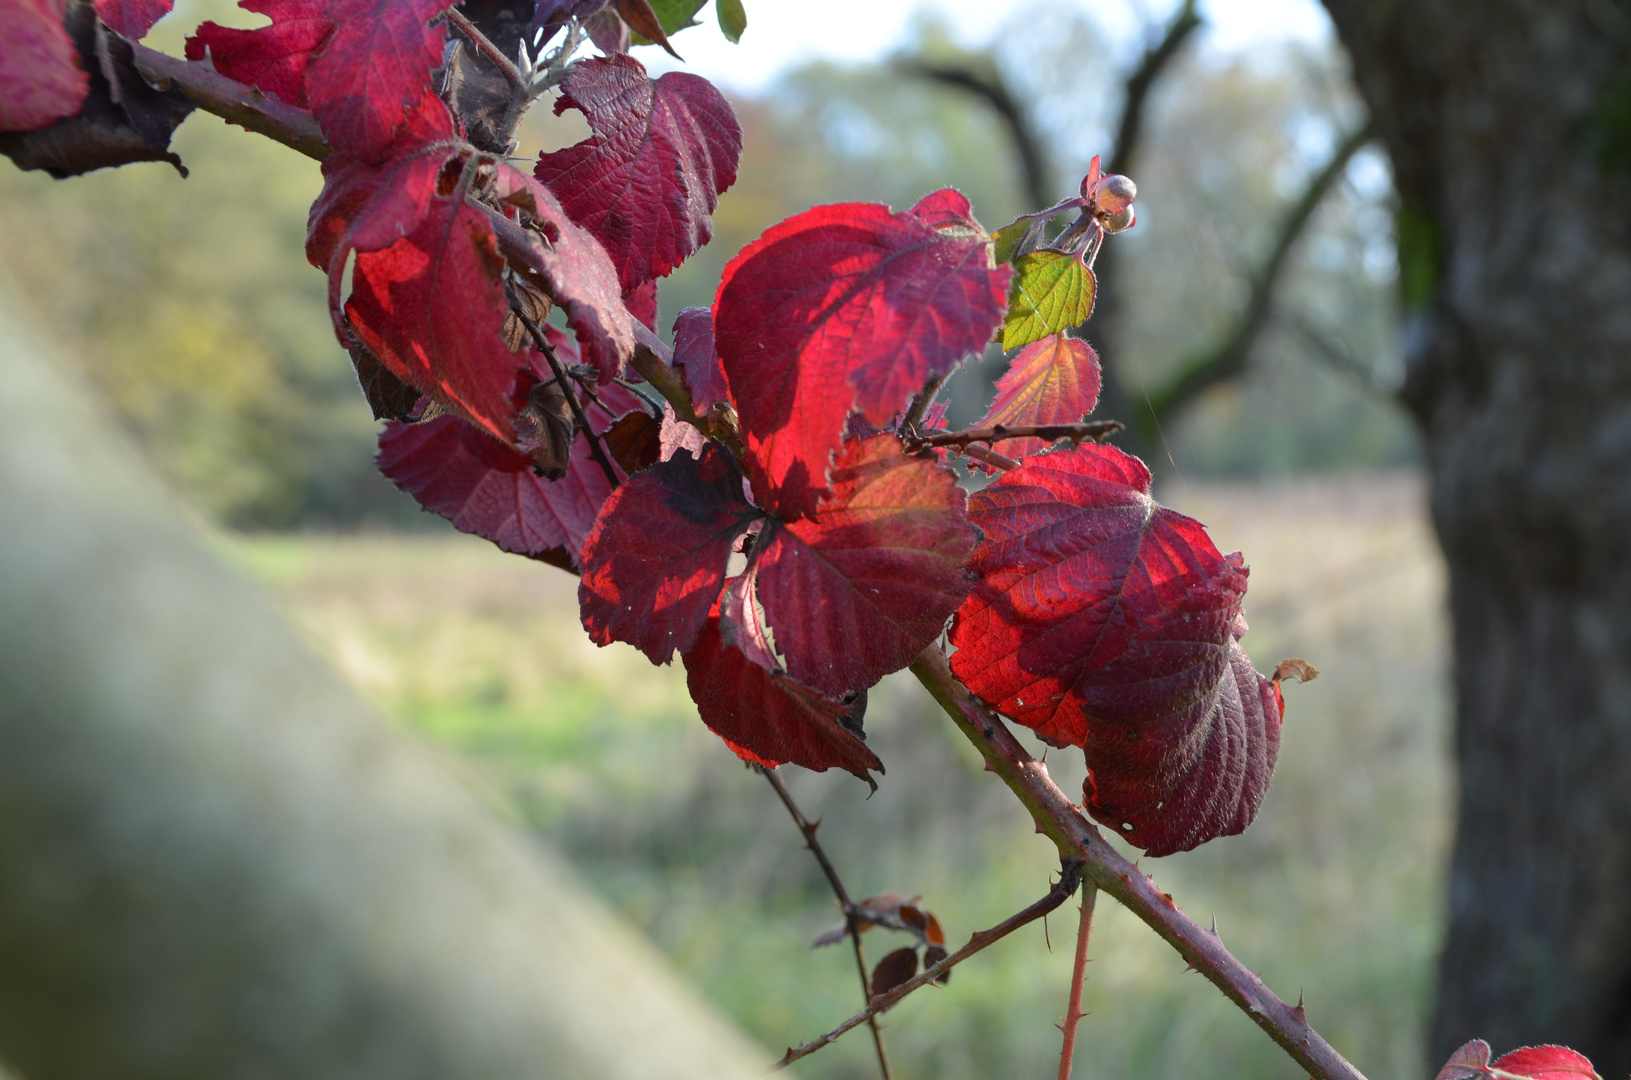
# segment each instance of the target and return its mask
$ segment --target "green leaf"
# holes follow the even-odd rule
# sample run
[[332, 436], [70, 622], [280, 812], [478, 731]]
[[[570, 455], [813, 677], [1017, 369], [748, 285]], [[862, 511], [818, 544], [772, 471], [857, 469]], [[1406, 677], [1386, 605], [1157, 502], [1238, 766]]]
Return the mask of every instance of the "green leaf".
[[725, 37], [733, 43], [739, 43], [741, 35], [747, 26], [747, 20], [742, 0], [715, 0], [716, 12], [721, 30]]
[[1018, 348], [1085, 321], [1092, 311], [1096, 294], [1096, 282], [1093, 274], [1074, 256], [1044, 250], [1026, 254], [1014, 260], [1015, 272], [1009, 298], [1009, 309], [1004, 323], [1002, 345], [1004, 351]]
[[650, 6], [667, 34], [671, 34], [696, 24], [693, 18], [707, 0], [649, 0]]
[[1012, 260], [1023, 237], [1032, 224], [1031, 219], [1021, 218], [997, 230], [993, 237], [995, 244], [994, 259], [999, 266]]

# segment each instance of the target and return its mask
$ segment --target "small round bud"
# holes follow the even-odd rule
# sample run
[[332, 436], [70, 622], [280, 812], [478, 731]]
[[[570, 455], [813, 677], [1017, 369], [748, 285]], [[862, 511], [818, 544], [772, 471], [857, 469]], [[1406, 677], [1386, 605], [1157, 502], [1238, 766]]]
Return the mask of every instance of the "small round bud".
[[1130, 203], [1136, 199], [1137, 191], [1136, 184], [1128, 177], [1118, 174], [1113, 174], [1104, 178], [1100, 186], [1101, 193], [1100, 198], [1101, 206], [1105, 201], [1106, 194], [1123, 205]]
[[1132, 227], [1136, 220], [1136, 212], [1129, 204], [1102, 221], [1102, 226], [1107, 233], [1118, 233]]

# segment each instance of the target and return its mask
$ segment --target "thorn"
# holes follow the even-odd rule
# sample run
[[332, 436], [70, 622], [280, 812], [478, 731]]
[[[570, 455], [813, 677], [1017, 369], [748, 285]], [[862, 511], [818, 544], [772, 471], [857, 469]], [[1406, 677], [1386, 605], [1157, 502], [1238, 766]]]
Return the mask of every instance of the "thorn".
[[1297, 1022], [1306, 1026], [1307, 1022], [1302, 989], [1299, 989], [1299, 1002], [1292, 1010], [1292, 1016]]
[[816, 832], [824, 821], [824, 815], [810, 823], [810, 830], [812, 833]]

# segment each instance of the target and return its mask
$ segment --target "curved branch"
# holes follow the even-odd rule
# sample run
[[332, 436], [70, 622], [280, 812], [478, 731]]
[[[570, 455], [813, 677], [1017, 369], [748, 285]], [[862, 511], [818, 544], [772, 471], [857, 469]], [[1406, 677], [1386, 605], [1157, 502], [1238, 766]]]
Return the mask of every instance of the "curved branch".
[[910, 668], [970, 742], [1031, 813], [1039, 830], [1054, 842], [1063, 861], [1080, 860], [1084, 878], [1131, 910], [1221, 991], [1317, 1080], [1364, 1080], [1363, 1076], [1308, 1025], [1303, 1006], [1288, 1006], [1223, 946], [1220, 939], [1180, 911], [1173, 900], [1113, 847], [1050, 778], [1044, 764], [1033, 759], [994, 712], [970, 692], [952, 674], [945, 654], [932, 645], [915, 660]]
[[220, 74], [204, 61], [186, 61], [149, 48], [138, 43], [131, 43], [134, 64], [140, 74], [161, 89], [177, 88], [203, 110], [289, 147], [321, 162], [332, 152], [313, 115]]
[[1030, 206], [1048, 206], [1054, 201], [1052, 170], [1044, 144], [1037, 132], [1026, 107], [1013, 95], [996, 64], [988, 56], [970, 57], [970, 63], [959, 64], [913, 59], [901, 61], [898, 66], [905, 73], [966, 92], [988, 104], [1003, 122], [1018, 154]]
[[1212, 386], [1240, 374], [1270, 318], [1276, 289], [1291, 252], [1318, 207], [1345, 170], [1353, 155], [1373, 138], [1369, 123], [1350, 132], [1338, 145], [1325, 167], [1310, 179], [1304, 191], [1282, 223], [1268, 258], [1254, 277], [1248, 301], [1228, 335], [1218, 345], [1189, 359], [1176, 379], [1151, 398], [1149, 410], [1157, 421], [1164, 420]]
[[1167, 26], [1161, 40], [1145, 52], [1139, 66], [1126, 80], [1123, 107], [1106, 173], [1125, 173], [1131, 168], [1131, 160], [1138, 147], [1148, 95], [1155, 82], [1192, 34], [1202, 25], [1203, 20], [1196, 10], [1196, 0], [1186, 0]]

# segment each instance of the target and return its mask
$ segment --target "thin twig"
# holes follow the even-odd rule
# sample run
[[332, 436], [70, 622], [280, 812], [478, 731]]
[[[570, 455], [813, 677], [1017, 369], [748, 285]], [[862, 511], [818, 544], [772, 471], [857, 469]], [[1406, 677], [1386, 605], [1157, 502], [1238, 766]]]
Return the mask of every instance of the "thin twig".
[[1070, 1080], [1073, 1063], [1078, 1025], [1084, 1015], [1081, 1011], [1081, 997], [1088, 955], [1089, 940], [1097, 888], [1090, 882], [1084, 886], [1083, 891], [1073, 972], [1066, 1014], [1061, 1028], [1063, 1037], [1058, 1080]]
[[566, 38], [549, 60], [542, 75], [538, 76], [526, 90], [527, 101], [535, 99], [563, 81], [572, 68], [571, 57], [587, 37], [578, 20], [573, 19], [568, 22]]
[[931, 645], [911, 664], [912, 671], [995, 772], [1029, 810], [1040, 831], [1054, 842], [1063, 859], [1081, 859], [1083, 876], [1132, 911], [1228, 997], [1317, 1080], [1363, 1080], [1363, 1076], [1310, 1027], [1302, 1010], [1292, 1008], [1266, 988], [1262, 980], [1225, 949], [1220, 940], [1180, 911], [1170, 895], [1160, 892], [1151, 880], [1108, 843], [1008, 729], [999, 717], [956, 679], [943, 652]]
[[967, 447], [982, 443], [990, 445], [1000, 441], [1023, 438], [1035, 438], [1050, 441], [1067, 438], [1078, 444], [1087, 438], [1099, 442], [1125, 426], [1115, 419], [1067, 424], [1039, 425], [996, 425], [986, 428], [968, 429], [963, 431], [910, 435], [905, 439], [909, 449], [915, 450], [924, 447]]
[[512, 304], [511, 309], [531, 336], [537, 349], [544, 354], [565, 396], [577, 423], [587, 439], [591, 454], [604, 472], [612, 488], [618, 488], [620, 480], [589, 422], [567, 373], [538, 324], [522, 310], [519, 304]]
[[448, 8], [445, 13], [449, 22], [463, 34], [473, 47], [497, 67], [505, 79], [518, 95], [525, 95], [528, 89], [527, 79], [510, 59], [478, 28], [458, 8]]
[[963, 455], [1001, 471], [1007, 471], [1018, 467], [1021, 463], [1016, 460], [977, 444], [971, 444], [960, 449]]
[[[811, 823], [797, 806], [790, 793], [774, 770], [763, 766], [754, 766], [769, 782], [794, 820], [805, 839], [807, 847], [816, 858], [844, 913], [847, 933], [852, 942], [863, 991], [863, 1001], [869, 1001], [871, 996], [868, 968], [860, 938], [861, 929], [859, 913], [850, 899], [841, 880], [816, 837], [818, 823]], [[882, 1031], [875, 1016], [868, 1017], [881, 1070], [884, 1080], [893, 1080], [893, 1073]]]
[[201, 109], [293, 149], [318, 161], [324, 160], [332, 151], [312, 114], [222, 75], [206, 61], [187, 61], [131, 42], [134, 64], [140, 74], [159, 89], [178, 88]]
[[947, 378], [947, 373], [930, 376], [910, 404], [901, 422], [900, 431], [913, 431], [922, 420], [927, 410]]
[[1076, 891], [1082, 880], [1080, 861], [1068, 860], [1062, 863], [1061, 878], [1043, 898], [988, 930], [974, 933], [965, 946], [887, 993], [872, 999], [867, 1008], [826, 1033], [795, 1048], [789, 1048], [785, 1055], [770, 1067], [773, 1071], [781, 1069], [829, 1044], [853, 1028], [890, 1008], [914, 991], [939, 979], [957, 965], [1017, 930], [1055, 910]]

